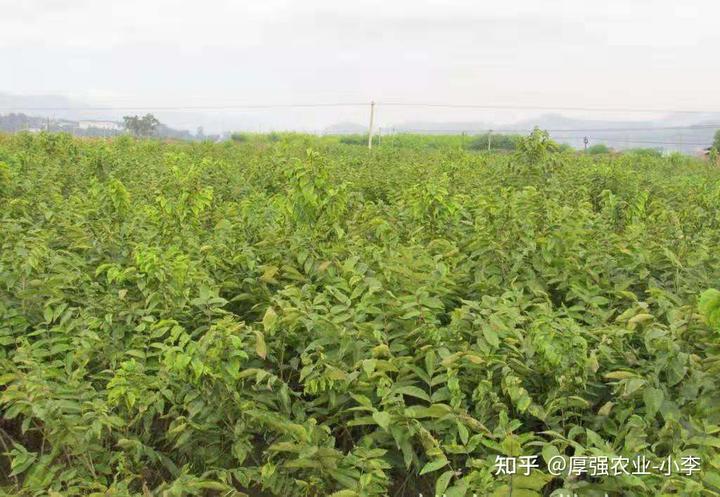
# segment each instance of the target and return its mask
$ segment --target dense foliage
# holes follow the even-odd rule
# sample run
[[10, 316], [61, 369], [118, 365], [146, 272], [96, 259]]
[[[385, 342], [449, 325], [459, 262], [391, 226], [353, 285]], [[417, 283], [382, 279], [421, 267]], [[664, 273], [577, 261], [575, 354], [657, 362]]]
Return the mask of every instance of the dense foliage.
[[611, 150], [607, 145], [603, 144], [597, 144], [591, 146], [587, 148], [587, 153], [592, 155], [607, 154], [612, 152], [612, 148]]
[[[456, 146], [400, 147], [384, 141], [371, 151], [334, 140], [292, 135], [223, 143], [168, 144], [130, 139], [82, 141], [61, 135], [0, 136], [0, 488], [11, 495], [181, 496], [186, 495], [319, 496], [458, 496], [623, 495], [720, 495], [720, 291], [720, 225], [718, 172], [708, 164], [677, 156], [666, 158], [639, 155], [595, 156], [556, 151], [539, 132], [508, 154], [467, 153]], [[702, 458], [702, 470], [694, 475], [550, 476], [543, 467], [528, 477], [495, 475], [496, 456], [638, 456], [655, 460], [693, 455]]]

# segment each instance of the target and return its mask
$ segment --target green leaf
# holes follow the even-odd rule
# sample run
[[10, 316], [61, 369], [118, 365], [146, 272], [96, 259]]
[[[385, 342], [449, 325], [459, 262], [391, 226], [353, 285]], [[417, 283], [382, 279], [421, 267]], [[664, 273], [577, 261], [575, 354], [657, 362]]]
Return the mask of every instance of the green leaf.
[[391, 415], [386, 412], [377, 411], [372, 414], [372, 418], [374, 419], [378, 426], [382, 428], [387, 431], [389, 427], [391, 420]]
[[424, 465], [419, 474], [422, 475], [435, 471], [442, 468], [450, 462], [445, 458], [441, 458], [427, 463]]
[[512, 497], [542, 497], [542, 494], [536, 491], [531, 489], [521, 488], [513, 488], [512, 493]]
[[49, 307], [45, 307], [43, 311], [43, 316], [46, 324], [51, 324], [53, 320], [53, 309]]
[[429, 396], [426, 392], [419, 388], [414, 386], [406, 386], [404, 387], [400, 387], [393, 390], [398, 393], [418, 398], [428, 402], [432, 402]]
[[362, 367], [365, 372], [368, 376], [371, 376], [375, 370], [377, 365], [377, 360], [375, 359], [366, 359], [362, 361]]
[[17, 375], [14, 373], [6, 373], [0, 375], [0, 386], [6, 385], [17, 378]]
[[490, 497], [511, 497], [512, 492], [512, 488], [508, 485], [503, 485], [499, 487], [498, 487], [491, 495]]
[[552, 478], [552, 475], [545, 474], [538, 470], [533, 470], [530, 475], [515, 475], [513, 478], [513, 495], [517, 489], [527, 489], [537, 491], [541, 490]]
[[660, 389], [652, 387], [646, 387], [643, 393], [643, 399], [646, 407], [647, 415], [650, 417], [654, 417], [657, 413], [662, 405], [665, 397], [664, 392]]
[[542, 449], [541, 453], [546, 465], [556, 456], [560, 455], [559, 451], [554, 445], [550, 444], [545, 444]]
[[399, 444], [400, 449], [403, 454], [403, 462], [404, 460], [406, 470], [409, 470], [415, 457], [412, 445], [408, 438], [402, 438]]
[[440, 418], [445, 416], [451, 412], [451, 408], [444, 404], [434, 404], [428, 407], [416, 406], [409, 407], [404, 411], [408, 417], [415, 418]]
[[714, 491], [720, 493], [720, 473], [712, 470], [707, 470], [703, 478], [703, 482], [710, 487], [714, 487]]
[[700, 313], [708, 324], [717, 331], [720, 331], [720, 291], [716, 289], [708, 289], [702, 293], [699, 299], [698, 308]]
[[636, 315], [632, 318], [628, 320], [628, 323], [633, 325], [635, 324], [644, 322], [653, 319], [654, 316], [650, 314], [645, 313], [641, 313]]
[[469, 437], [469, 432], [465, 425], [461, 423], [457, 423], [458, 434], [462, 443], [466, 445], [468, 443]]
[[447, 489], [445, 493], [445, 497], [466, 497], [468, 490], [468, 484], [466, 481], [460, 480], [457, 484]]
[[435, 496], [443, 496], [445, 491], [447, 488], [452, 477], [453, 477], [454, 473], [451, 469], [443, 473], [436, 481], [435, 490]]
[[347, 489], [345, 489], [333, 493], [328, 496], [329, 497], [358, 497], [359, 495], [356, 491]]
[[10, 452], [13, 456], [10, 466], [11, 471], [9, 476], [13, 477], [21, 474], [27, 470], [37, 460], [37, 454], [24, 450], [26, 449], [18, 444], [14, 444], [16, 449]]
[[638, 374], [630, 371], [613, 371], [615, 372], [605, 373], [604, 378], [611, 380], [620, 380], [638, 378]]
[[500, 345], [500, 341], [497, 332], [493, 330], [490, 326], [483, 326], [482, 331], [484, 337], [490, 346], [491, 345], [494, 349]]

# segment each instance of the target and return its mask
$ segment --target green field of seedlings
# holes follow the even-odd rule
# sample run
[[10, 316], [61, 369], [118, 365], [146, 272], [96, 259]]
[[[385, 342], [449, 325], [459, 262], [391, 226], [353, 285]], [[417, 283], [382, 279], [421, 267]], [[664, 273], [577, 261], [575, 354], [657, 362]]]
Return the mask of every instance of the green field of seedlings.
[[[460, 146], [457, 137], [401, 137], [381, 142], [370, 151], [358, 140], [298, 135], [256, 135], [225, 143], [172, 143], [133, 139], [95, 140], [48, 134], [0, 136], [0, 493], [15, 496], [77, 496], [426, 497], [444, 494], [448, 497], [633, 496], [720, 496], [720, 291], [720, 214], [720, 169], [697, 159], [642, 151], [591, 155], [560, 149], [538, 132], [512, 143], [514, 150], [492, 153]], [[600, 474], [569, 469], [579, 458], [628, 458], [625, 470]], [[507, 459], [538, 462], [530, 473], [503, 474], [497, 463]], [[653, 463], [640, 475], [632, 465], [640, 456]], [[567, 463], [567, 469], [550, 471], [550, 461]]]

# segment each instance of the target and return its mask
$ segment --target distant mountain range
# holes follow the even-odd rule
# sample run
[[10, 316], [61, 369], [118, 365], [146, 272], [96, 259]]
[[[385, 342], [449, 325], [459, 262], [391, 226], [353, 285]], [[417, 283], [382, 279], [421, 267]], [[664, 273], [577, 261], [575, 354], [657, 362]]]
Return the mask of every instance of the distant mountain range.
[[[477, 121], [407, 121], [379, 127], [375, 131], [383, 135], [395, 133], [457, 134], [464, 133], [480, 134], [492, 129], [494, 133], [527, 133], [535, 127], [547, 130], [555, 140], [582, 149], [586, 136], [590, 145], [602, 143], [619, 150], [631, 148], [652, 148], [689, 153], [695, 153], [711, 145], [715, 132], [720, 129], [720, 113], [676, 113], [652, 120], [620, 120], [576, 119], [553, 112], [536, 117], [502, 125]], [[124, 111], [110, 107], [97, 107], [78, 100], [55, 95], [37, 96], [12, 95], [0, 92], [0, 116], [20, 112], [33, 117], [33, 127], [39, 127], [49, 119], [54, 122], [100, 120], [121, 122], [124, 114], [141, 114], [145, 112]], [[270, 117], [246, 114], [219, 114], [210, 112], [190, 111], [178, 113], [159, 111], [154, 113], [175, 136], [190, 136], [190, 131], [202, 127], [210, 132], [221, 133], [232, 131], [264, 130], [269, 131], [273, 129]], [[367, 126], [353, 122], [340, 122], [323, 128], [321, 134], [367, 134]]]

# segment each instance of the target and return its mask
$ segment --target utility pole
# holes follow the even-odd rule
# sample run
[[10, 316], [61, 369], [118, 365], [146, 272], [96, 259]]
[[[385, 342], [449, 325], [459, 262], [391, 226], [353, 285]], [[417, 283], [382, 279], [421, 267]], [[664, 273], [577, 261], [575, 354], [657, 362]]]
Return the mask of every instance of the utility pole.
[[375, 102], [371, 100], [370, 107], [370, 115], [368, 135], [368, 149], [372, 149], [373, 130], [374, 120], [374, 116]]
[[491, 152], [492, 134], [493, 130], [491, 128], [488, 133], [488, 152]]

